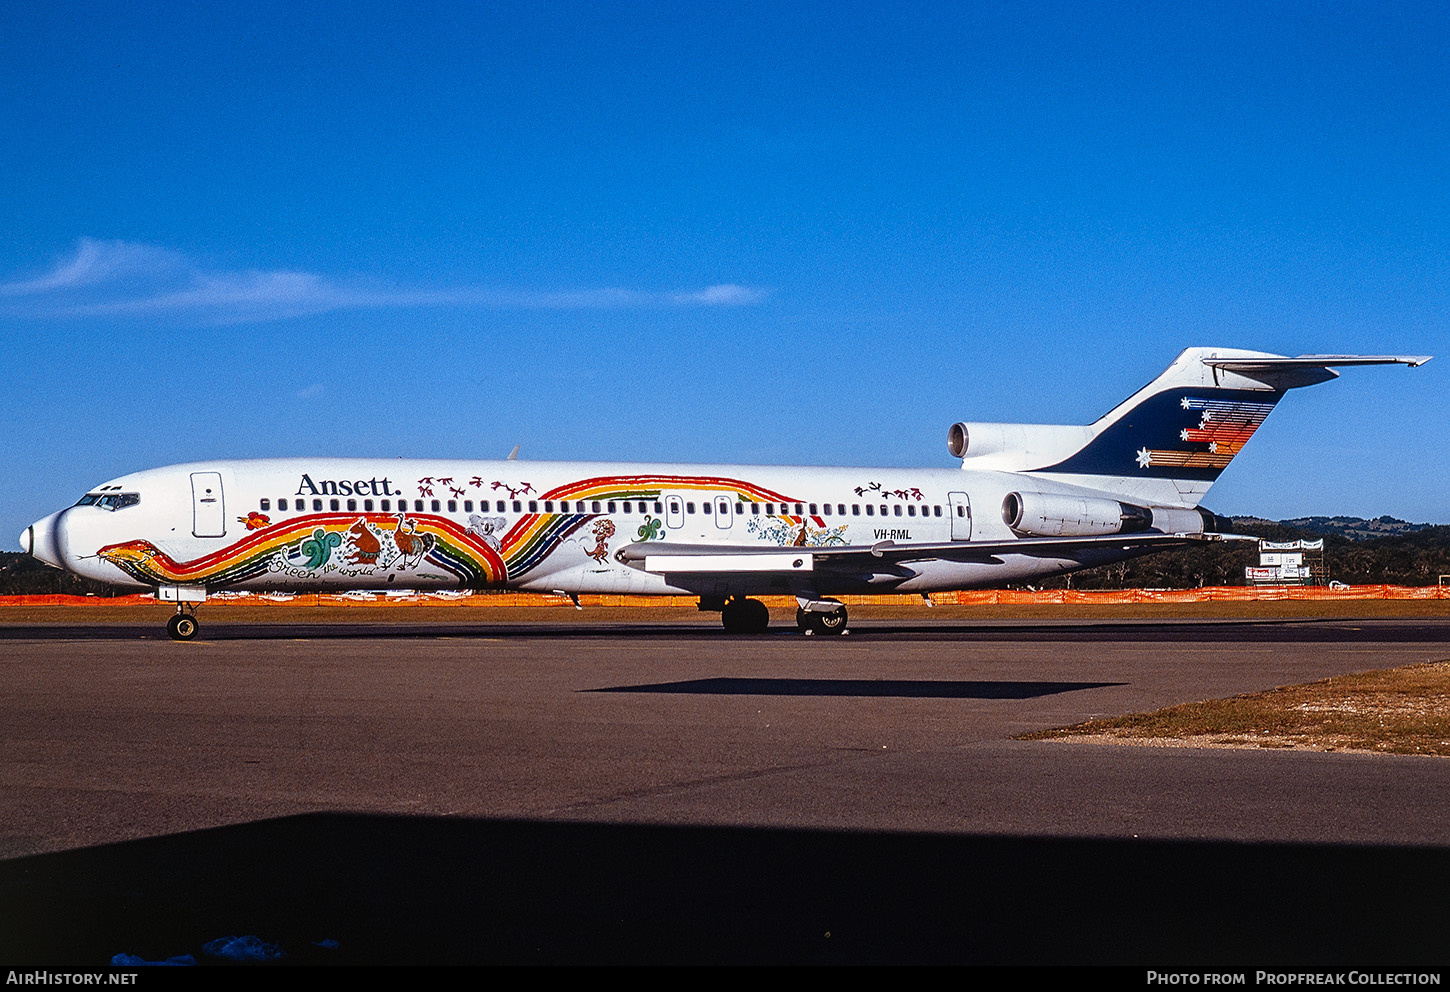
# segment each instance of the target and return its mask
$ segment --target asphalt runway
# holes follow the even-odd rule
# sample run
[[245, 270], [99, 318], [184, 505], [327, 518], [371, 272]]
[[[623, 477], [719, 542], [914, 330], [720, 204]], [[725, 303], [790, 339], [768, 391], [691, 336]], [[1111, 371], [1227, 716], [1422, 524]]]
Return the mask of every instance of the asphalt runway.
[[1450, 620], [1135, 622], [855, 621], [849, 637], [729, 636], [713, 624], [225, 624], [203, 614], [202, 640], [174, 644], [156, 624], [0, 627], [0, 962], [88, 964], [125, 952], [158, 961], [243, 932], [279, 945], [293, 962], [794, 962], [1444, 964], [1450, 957], [1450, 760], [1427, 757], [1134, 747], [1011, 740], [1027, 731], [1374, 668], [1450, 658]]

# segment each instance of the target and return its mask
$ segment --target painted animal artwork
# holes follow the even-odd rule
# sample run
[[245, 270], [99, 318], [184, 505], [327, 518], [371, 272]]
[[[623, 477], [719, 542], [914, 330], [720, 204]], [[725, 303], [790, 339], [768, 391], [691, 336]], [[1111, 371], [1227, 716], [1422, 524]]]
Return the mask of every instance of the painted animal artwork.
[[596, 538], [596, 544], [594, 548], [586, 552], [587, 556], [598, 562], [602, 563], [608, 554], [608, 541], [615, 533], [615, 525], [611, 520], [605, 519], [596, 522], [593, 526], [593, 532]]
[[348, 531], [349, 561], [355, 564], [376, 565], [378, 557], [382, 549], [381, 543], [368, 526], [364, 518], [360, 518]]
[[398, 524], [394, 532], [394, 542], [400, 555], [399, 569], [409, 569], [417, 567], [423, 559], [436, 545], [436, 539], [432, 534], [417, 534], [417, 521], [402, 514], [397, 514]]
[[507, 522], [505, 517], [494, 516], [486, 517], [475, 514], [470, 517], [468, 530], [496, 551], [501, 551], [501, 542], [500, 535], [505, 533]]

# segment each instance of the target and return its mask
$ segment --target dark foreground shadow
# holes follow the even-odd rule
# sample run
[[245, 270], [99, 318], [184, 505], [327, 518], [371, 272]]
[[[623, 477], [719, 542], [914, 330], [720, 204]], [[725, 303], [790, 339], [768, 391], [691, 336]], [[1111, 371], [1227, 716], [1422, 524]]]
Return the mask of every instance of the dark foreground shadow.
[[188, 953], [207, 963], [202, 945], [223, 936], [254, 936], [281, 949], [286, 963], [765, 963], [1293, 964], [1443, 963], [1450, 924], [1450, 850], [866, 834], [753, 829], [682, 828], [342, 815], [309, 815], [0, 863], [0, 961], [29, 964], [103, 965], [119, 952], [156, 960]]

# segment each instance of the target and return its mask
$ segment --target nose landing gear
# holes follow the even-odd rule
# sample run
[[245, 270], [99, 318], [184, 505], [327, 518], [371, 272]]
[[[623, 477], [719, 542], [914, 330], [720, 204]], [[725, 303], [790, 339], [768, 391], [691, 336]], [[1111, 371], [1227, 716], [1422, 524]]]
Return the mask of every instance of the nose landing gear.
[[195, 615], [195, 607], [191, 606], [188, 613], [186, 608], [187, 604], [178, 604], [178, 611], [168, 620], [167, 627], [168, 634], [172, 639], [180, 641], [188, 641], [194, 639], [199, 631], [199, 624]]
[[206, 587], [162, 585], [157, 590], [156, 597], [159, 602], [176, 602], [176, 612], [167, 623], [167, 633], [173, 640], [188, 641], [195, 639], [199, 631], [199, 624], [196, 615], [196, 606], [207, 599]]

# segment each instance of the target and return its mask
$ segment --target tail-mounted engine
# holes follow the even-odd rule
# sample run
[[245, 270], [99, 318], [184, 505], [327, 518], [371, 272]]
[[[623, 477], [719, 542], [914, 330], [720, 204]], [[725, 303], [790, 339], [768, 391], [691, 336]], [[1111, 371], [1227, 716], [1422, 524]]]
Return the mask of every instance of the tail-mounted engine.
[[1113, 499], [1027, 492], [1012, 492], [1003, 497], [1002, 519], [1016, 534], [1040, 537], [1083, 537], [1133, 533], [1151, 529], [1166, 533], [1222, 533], [1231, 530], [1230, 521], [1201, 508], [1139, 506]]

